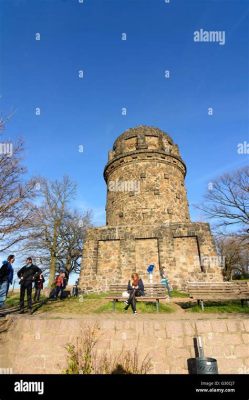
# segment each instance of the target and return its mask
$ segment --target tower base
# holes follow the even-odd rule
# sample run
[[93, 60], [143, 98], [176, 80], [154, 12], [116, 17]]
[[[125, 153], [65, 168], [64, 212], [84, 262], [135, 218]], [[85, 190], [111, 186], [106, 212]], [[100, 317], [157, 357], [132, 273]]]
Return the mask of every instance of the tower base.
[[164, 269], [171, 285], [175, 289], [185, 290], [188, 281], [222, 281], [222, 271], [208, 223], [170, 223], [156, 226], [124, 226], [92, 228], [88, 230], [84, 246], [80, 279], [80, 288], [86, 292], [108, 291], [111, 284], [126, 284], [133, 272], [137, 272], [145, 284], [150, 282], [147, 272], [147, 268], [150, 264], [154, 264], [153, 283], [160, 283], [161, 278], [160, 271]]

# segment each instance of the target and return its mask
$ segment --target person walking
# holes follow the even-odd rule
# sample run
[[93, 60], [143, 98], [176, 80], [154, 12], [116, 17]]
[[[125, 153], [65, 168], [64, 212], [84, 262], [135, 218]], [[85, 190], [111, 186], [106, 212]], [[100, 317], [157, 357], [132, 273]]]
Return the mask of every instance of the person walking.
[[20, 314], [24, 313], [24, 305], [25, 293], [27, 290], [27, 296], [29, 313], [32, 314], [32, 285], [35, 280], [42, 272], [40, 268], [33, 264], [31, 256], [26, 259], [26, 265], [19, 270], [17, 274], [18, 278], [20, 278]]
[[138, 274], [134, 272], [131, 276], [131, 280], [129, 280], [127, 288], [127, 290], [129, 294], [129, 298], [125, 302], [126, 305], [124, 309], [127, 311], [130, 305], [134, 314], [137, 314], [136, 307], [136, 297], [145, 295], [144, 294], [144, 285], [142, 279], [140, 279]]
[[10, 255], [7, 260], [8, 261], [3, 261], [2, 266], [0, 269], [0, 308], [2, 308], [6, 307], [5, 305], [5, 301], [8, 293], [9, 287], [12, 284], [14, 271], [12, 265], [13, 264], [15, 260], [15, 256], [14, 255]]
[[42, 273], [40, 274], [39, 274], [35, 280], [34, 287], [35, 288], [34, 301], [35, 302], [40, 300], [40, 295], [41, 291], [43, 288], [43, 284], [45, 281], [45, 280]]

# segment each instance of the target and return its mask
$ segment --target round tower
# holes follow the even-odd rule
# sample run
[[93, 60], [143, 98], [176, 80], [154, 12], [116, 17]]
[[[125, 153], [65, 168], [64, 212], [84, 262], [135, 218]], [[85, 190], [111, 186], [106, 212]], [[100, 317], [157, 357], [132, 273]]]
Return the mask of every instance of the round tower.
[[186, 167], [180, 155], [178, 146], [173, 141], [169, 135], [157, 128], [146, 126], [139, 126], [134, 128], [129, 129], [119, 136], [114, 143], [112, 151], [109, 152], [109, 157], [108, 162], [104, 170], [104, 176], [107, 186], [106, 221], [108, 226], [127, 225], [133, 225], [160, 224], [178, 222], [184, 223], [190, 221], [186, 191], [184, 181], [186, 174]]

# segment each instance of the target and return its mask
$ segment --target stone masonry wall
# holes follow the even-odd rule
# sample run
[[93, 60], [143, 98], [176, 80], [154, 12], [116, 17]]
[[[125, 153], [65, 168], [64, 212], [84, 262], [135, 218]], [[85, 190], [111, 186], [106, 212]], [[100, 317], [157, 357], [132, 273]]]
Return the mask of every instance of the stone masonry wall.
[[184, 174], [180, 167], [181, 163], [178, 159], [175, 165], [171, 156], [162, 156], [166, 159], [161, 158], [160, 154], [153, 154], [148, 161], [146, 154], [138, 154], [135, 160], [130, 157], [126, 157], [124, 162], [109, 173], [107, 184], [107, 204], [106, 209], [107, 221], [107, 225], [113, 226], [118, 225], [126, 225], [159, 224], [169, 222], [185, 222], [190, 220], [184, 180]]
[[77, 337], [82, 336], [84, 330], [88, 326], [98, 325], [100, 338], [97, 347], [99, 355], [104, 351], [116, 354], [123, 349], [133, 350], [137, 345], [141, 362], [147, 354], [151, 359], [152, 365], [151, 373], [159, 373], [166, 374], [173, 373], [188, 374], [187, 359], [195, 357], [193, 339], [196, 334], [201, 335], [203, 340], [205, 356], [217, 358], [219, 373], [238, 374], [249, 373], [249, 319], [230, 318], [189, 320], [171, 320], [164, 316], [160, 315], [143, 318], [112, 318], [86, 317], [79, 319], [54, 319], [16, 318], [12, 317], [10, 327], [7, 333], [0, 334], [0, 368], [11, 368], [13, 373], [30, 373], [34, 374], [53, 373], [60, 373], [66, 366], [66, 351], [64, 346], [68, 343], [76, 343]]
[[[89, 229], [83, 253], [82, 268], [80, 280], [80, 287], [85, 290], [108, 290], [111, 283], [123, 284], [129, 281], [132, 272], [138, 272], [144, 282], [148, 282], [148, 277], [146, 270], [149, 264], [155, 264], [154, 283], [160, 283], [160, 269], [165, 268], [166, 272], [171, 284], [175, 288], [185, 289], [187, 281], [205, 280], [222, 281], [221, 269], [217, 263], [217, 257], [209, 225], [204, 223], [187, 223], [185, 224], [166, 224], [159, 226], [130, 226], [108, 227]], [[206, 272], [202, 272], [201, 264], [204, 264]]]

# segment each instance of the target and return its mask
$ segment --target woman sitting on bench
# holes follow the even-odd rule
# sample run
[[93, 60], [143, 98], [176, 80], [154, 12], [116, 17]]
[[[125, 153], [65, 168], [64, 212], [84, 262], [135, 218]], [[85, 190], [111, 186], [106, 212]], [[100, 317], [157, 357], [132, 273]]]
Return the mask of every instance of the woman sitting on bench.
[[129, 294], [129, 297], [127, 301], [125, 301], [126, 307], [123, 309], [128, 310], [129, 306], [131, 305], [133, 313], [136, 314], [137, 314], [136, 307], [136, 296], [143, 296], [144, 294], [144, 285], [142, 279], [140, 279], [138, 274], [137, 273], [133, 273], [131, 276], [131, 278], [133, 279], [129, 280], [127, 290]]

